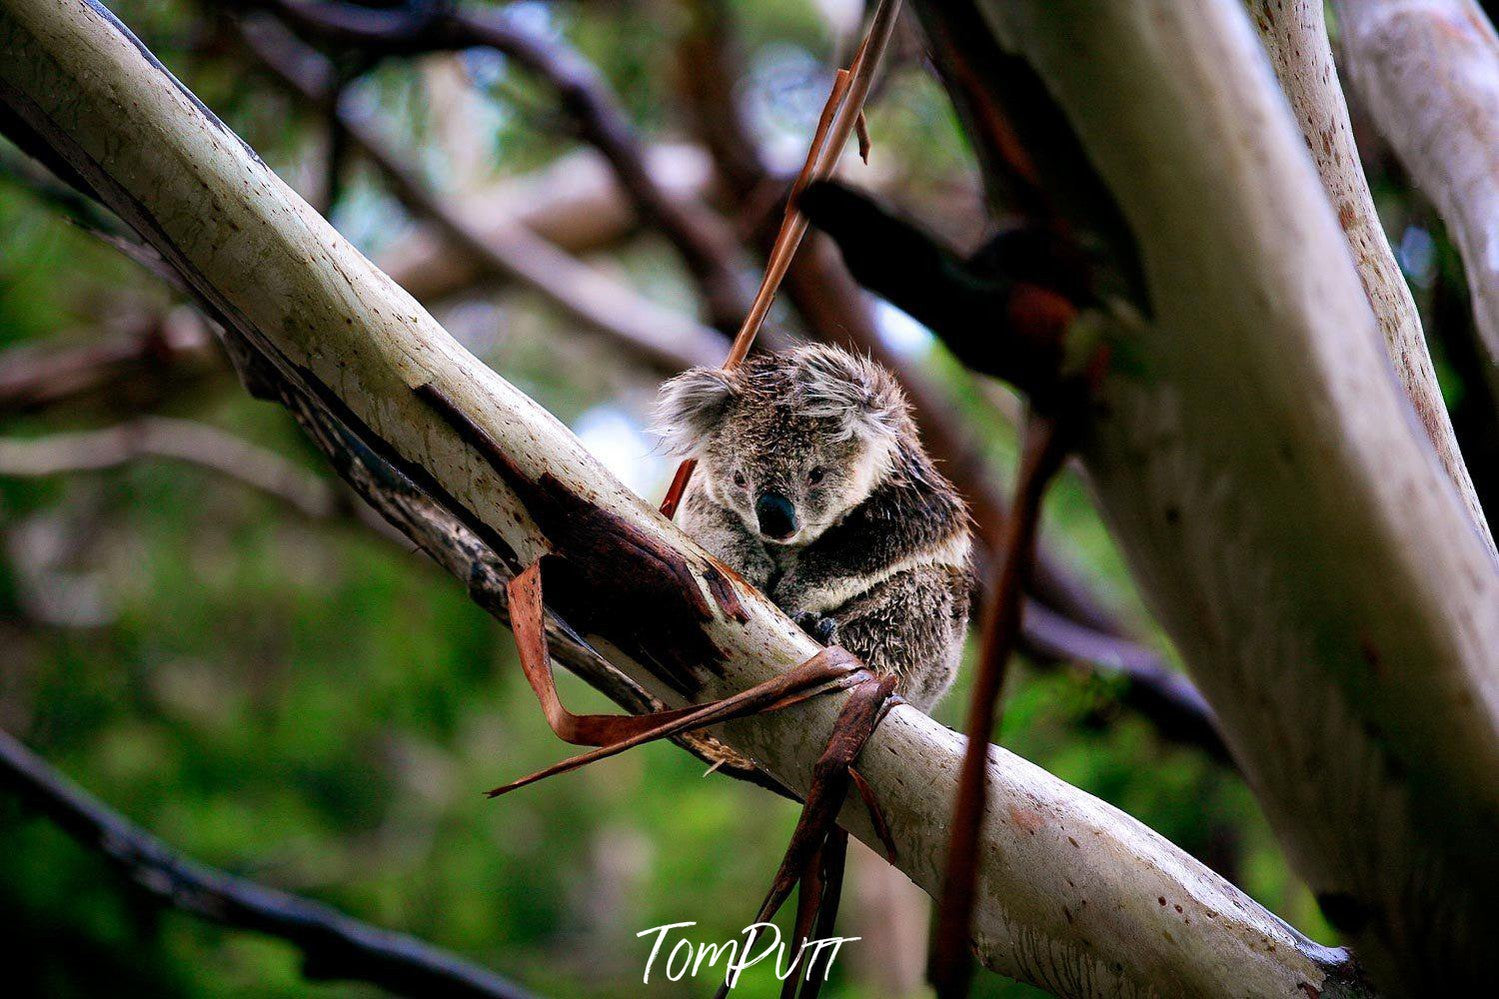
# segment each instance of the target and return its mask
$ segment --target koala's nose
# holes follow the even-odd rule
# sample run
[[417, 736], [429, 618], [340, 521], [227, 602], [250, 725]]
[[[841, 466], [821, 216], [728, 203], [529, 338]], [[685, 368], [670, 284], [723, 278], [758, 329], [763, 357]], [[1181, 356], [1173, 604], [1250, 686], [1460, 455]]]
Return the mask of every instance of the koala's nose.
[[760, 530], [765, 536], [776, 539], [785, 539], [794, 534], [797, 528], [795, 510], [789, 499], [779, 493], [767, 492], [758, 497], [755, 508]]

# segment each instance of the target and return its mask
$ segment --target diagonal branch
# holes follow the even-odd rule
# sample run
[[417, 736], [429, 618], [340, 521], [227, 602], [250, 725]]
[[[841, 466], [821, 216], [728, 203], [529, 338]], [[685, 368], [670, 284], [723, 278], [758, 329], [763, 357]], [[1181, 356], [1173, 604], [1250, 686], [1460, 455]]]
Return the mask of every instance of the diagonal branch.
[[[1392, 364], [1447, 475], [1462, 496], [1475, 525], [1493, 547], [1493, 539], [1457, 441], [1436, 377], [1415, 303], [1382, 228], [1357, 151], [1346, 104], [1329, 44], [1323, 0], [1252, 0], [1248, 5], [1336, 213], [1384, 340]], [[1429, 116], [1411, 109], [1414, 120], [1429, 121]], [[1491, 51], [1499, 61], [1498, 45]]]
[[1483, 6], [1470, 0], [1335, 0], [1345, 70], [1362, 103], [1419, 188], [1434, 203], [1460, 249], [1486, 363], [1481, 374], [1499, 392], [1499, 208], [1499, 39]]
[[[517, 223], [501, 227], [493, 220], [481, 230], [428, 186], [409, 165], [403, 164], [370, 123], [341, 107], [336, 111], [353, 147], [381, 173], [395, 194], [415, 215], [432, 220], [445, 236], [491, 273], [515, 281], [535, 291], [587, 327], [601, 329], [632, 345], [636, 352], [666, 370], [712, 362], [720, 350], [721, 337], [713, 331], [651, 301], [600, 274]], [[314, 107], [324, 107], [333, 94], [333, 73], [327, 61], [273, 21], [263, 18], [242, 24], [242, 36], [249, 48], [278, 79]]]
[[739, 249], [725, 222], [699, 202], [671, 195], [655, 180], [633, 127], [599, 72], [561, 40], [541, 35], [497, 11], [460, 9], [446, 4], [375, 10], [342, 3], [316, 3], [270, 0], [265, 5], [300, 33], [329, 44], [371, 55], [411, 56], [437, 51], [491, 48], [547, 82], [577, 125], [582, 138], [597, 149], [610, 164], [619, 183], [648, 225], [655, 227], [674, 246], [701, 289], [713, 324], [726, 334], [735, 329], [749, 302], [736, 265]]
[[[456, 210], [482, 233], [490, 227], [490, 219], [503, 231], [516, 221], [577, 258], [613, 247], [639, 231], [640, 216], [620, 194], [611, 169], [590, 149], [566, 154], [534, 173], [466, 190], [454, 200]], [[413, 231], [395, 238], [375, 260], [418, 300], [430, 303], [469, 290], [481, 277], [469, 258], [446, 241], [433, 223], [419, 219]], [[650, 147], [645, 156], [654, 181], [674, 197], [700, 196], [710, 187], [712, 169], [704, 150], [686, 143], [668, 143]]]
[[239, 878], [189, 860], [72, 784], [10, 735], [0, 731], [0, 788], [19, 798], [27, 808], [46, 817], [86, 849], [101, 854], [132, 886], [158, 903], [227, 927], [259, 933], [284, 940], [303, 952], [303, 972], [309, 979], [364, 981], [399, 994], [467, 999], [526, 999], [529, 993], [490, 971], [405, 934], [380, 929], [351, 918], [326, 905]]

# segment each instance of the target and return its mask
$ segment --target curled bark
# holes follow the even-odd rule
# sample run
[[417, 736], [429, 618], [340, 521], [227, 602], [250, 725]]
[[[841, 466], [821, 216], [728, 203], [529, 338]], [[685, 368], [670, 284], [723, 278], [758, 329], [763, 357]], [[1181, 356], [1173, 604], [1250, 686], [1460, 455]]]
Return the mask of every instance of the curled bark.
[[[637, 684], [673, 705], [741, 691], [813, 656], [818, 647], [760, 594], [735, 580], [596, 463], [560, 423], [454, 343], [416, 303], [349, 246], [169, 75], [105, 9], [82, 0], [42, 4], [0, 0], [0, 97], [41, 140], [65, 156], [107, 202], [161, 251], [225, 325], [232, 349], [261, 359], [251, 387], [301, 399], [353, 448], [373, 451], [509, 565], [529, 564], [545, 553], [561, 561], [547, 588], [551, 610]], [[1001, 750], [993, 750], [985, 776], [994, 807], [985, 819], [976, 945], [989, 966], [1066, 995], [1220, 994], [1225, 986], [1244, 995], [1349, 994], [1353, 970], [1345, 953], [1314, 945], [1140, 823]], [[943, 855], [940, 816], [953, 795], [960, 739], [917, 711], [897, 707], [874, 733], [862, 757], [861, 772], [883, 809], [904, 870], [930, 890]], [[722, 738], [803, 794], [845, 696], [820, 698], [780, 713], [726, 725]], [[485, 448], [416, 393], [433, 385], [494, 443]], [[875, 833], [857, 798], [843, 810], [844, 825], [868, 843]]]

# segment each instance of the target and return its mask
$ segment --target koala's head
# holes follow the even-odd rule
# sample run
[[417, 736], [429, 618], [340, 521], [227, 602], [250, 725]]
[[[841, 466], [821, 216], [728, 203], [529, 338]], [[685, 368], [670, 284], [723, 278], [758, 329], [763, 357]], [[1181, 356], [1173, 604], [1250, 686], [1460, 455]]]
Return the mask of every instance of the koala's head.
[[657, 429], [672, 452], [697, 458], [702, 484], [713, 501], [736, 514], [749, 530], [771, 544], [807, 545], [862, 502], [891, 471], [899, 439], [915, 433], [903, 392], [890, 374], [876, 363], [829, 346], [810, 346], [752, 357], [732, 373], [695, 367], [665, 383], [659, 400]]

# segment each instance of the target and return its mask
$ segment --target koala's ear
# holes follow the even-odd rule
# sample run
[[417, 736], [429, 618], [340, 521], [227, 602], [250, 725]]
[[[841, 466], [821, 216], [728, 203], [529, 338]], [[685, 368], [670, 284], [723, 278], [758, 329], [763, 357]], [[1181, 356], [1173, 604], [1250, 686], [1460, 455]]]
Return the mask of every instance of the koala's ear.
[[711, 433], [719, 426], [738, 397], [738, 390], [731, 375], [717, 368], [694, 367], [667, 381], [661, 388], [655, 409], [655, 419], [651, 430], [658, 435], [671, 453], [687, 455], [695, 451], [703, 438]]
[[844, 420], [846, 434], [850, 437], [862, 435], [878, 438], [898, 437], [908, 417], [908, 403], [900, 386], [887, 370], [872, 360], [836, 348], [818, 345], [797, 350], [798, 386], [806, 415], [821, 417], [838, 417]]

